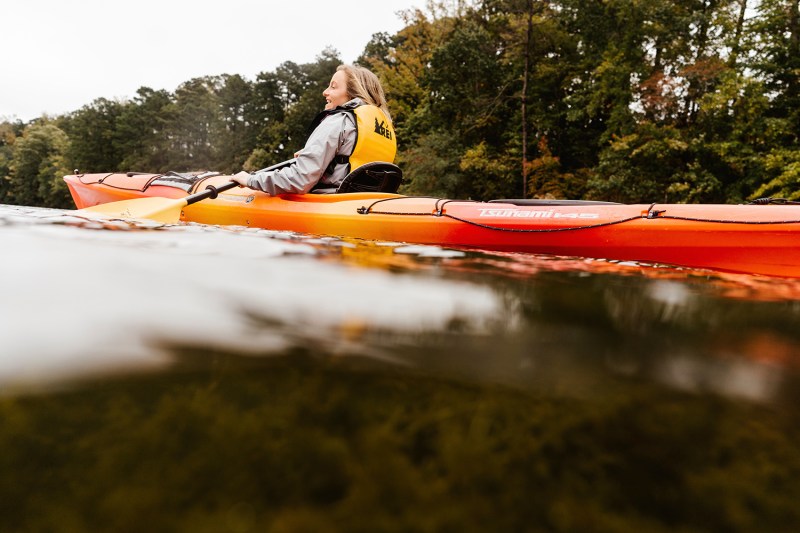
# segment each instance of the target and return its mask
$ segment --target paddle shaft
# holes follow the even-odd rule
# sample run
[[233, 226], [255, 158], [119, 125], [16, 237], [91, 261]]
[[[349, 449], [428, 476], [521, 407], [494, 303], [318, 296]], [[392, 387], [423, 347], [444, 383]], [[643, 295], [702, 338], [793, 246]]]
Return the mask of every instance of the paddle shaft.
[[240, 185], [236, 181], [232, 181], [220, 186], [208, 185], [204, 191], [188, 196], [184, 199], [187, 206], [208, 198], [216, 198], [220, 192], [226, 191], [238, 186]]
[[296, 162], [296, 157], [288, 160], [275, 164], [265, 168], [256, 172], [267, 172], [279, 169], [290, 165]]

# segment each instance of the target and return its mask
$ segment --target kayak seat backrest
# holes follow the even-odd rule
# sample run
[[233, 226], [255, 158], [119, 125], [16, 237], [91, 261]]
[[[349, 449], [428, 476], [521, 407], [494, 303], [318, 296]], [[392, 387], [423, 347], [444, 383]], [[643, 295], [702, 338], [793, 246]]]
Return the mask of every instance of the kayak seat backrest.
[[396, 193], [403, 180], [402, 170], [394, 164], [386, 162], [370, 162], [359, 167], [347, 175], [337, 189], [336, 193], [373, 192]]

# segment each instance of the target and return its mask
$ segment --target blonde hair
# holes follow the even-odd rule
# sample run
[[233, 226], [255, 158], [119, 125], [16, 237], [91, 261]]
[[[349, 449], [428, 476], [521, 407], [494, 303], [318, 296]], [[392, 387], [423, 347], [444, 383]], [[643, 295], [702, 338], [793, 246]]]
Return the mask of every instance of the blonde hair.
[[343, 71], [346, 76], [346, 90], [350, 98], [359, 98], [368, 104], [378, 106], [391, 123], [391, 117], [383, 88], [377, 76], [369, 70], [363, 67], [344, 64], [338, 67], [336, 71]]

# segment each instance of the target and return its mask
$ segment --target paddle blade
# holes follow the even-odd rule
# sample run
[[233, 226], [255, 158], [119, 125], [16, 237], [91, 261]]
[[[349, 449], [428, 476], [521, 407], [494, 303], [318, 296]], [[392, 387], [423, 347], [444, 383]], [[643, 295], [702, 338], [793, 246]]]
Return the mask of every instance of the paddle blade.
[[177, 223], [180, 219], [181, 210], [188, 204], [185, 198], [175, 199], [156, 197], [150, 197], [106, 203], [82, 209], [78, 211], [115, 218], [148, 219], [164, 223]]

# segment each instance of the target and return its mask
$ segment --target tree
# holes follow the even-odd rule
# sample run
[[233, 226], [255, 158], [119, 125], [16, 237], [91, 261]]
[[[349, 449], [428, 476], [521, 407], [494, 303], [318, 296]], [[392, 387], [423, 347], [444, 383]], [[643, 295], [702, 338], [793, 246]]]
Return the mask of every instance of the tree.
[[290, 153], [302, 147], [308, 137], [310, 124], [313, 120], [324, 108], [324, 100], [322, 93], [329, 84], [331, 78], [342, 61], [337, 51], [331, 48], [326, 48], [316, 59], [315, 63], [310, 63], [300, 66], [298, 78], [294, 83], [301, 82], [294, 97], [293, 105], [289, 108], [285, 116], [286, 139], [287, 147]]
[[704, 201], [718, 197], [721, 192], [720, 182], [715, 176], [698, 164], [695, 155], [693, 143], [685, 139], [681, 130], [672, 126], [664, 126], [642, 123], [634, 133], [614, 139], [601, 153], [596, 176], [590, 180], [588, 193], [591, 198], [627, 203], [646, 203], [650, 202], [681, 203]]
[[119, 149], [117, 122], [125, 107], [123, 103], [103, 98], [98, 98], [91, 103], [57, 121], [59, 126], [70, 139], [69, 147], [67, 156], [71, 166], [87, 173], [122, 170], [121, 165], [124, 156]]
[[11, 184], [10, 172], [13, 159], [13, 149], [16, 139], [24, 132], [24, 127], [21, 121], [12, 122], [4, 121], [0, 123], [0, 203], [7, 203], [11, 202], [10, 192]]
[[286, 159], [286, 131], [284, 127], [284, 120], [288, 105], [285, 101], [285, 95], [281, 80], [277, 72], [263, 72], [258, 74], [252, 89], [252, 99], [247, 109], [247, 118], [254, 136], [253, 148], [244, 165], [247, 170], [254, 170], [265, 167], [272, 163]]
[[533, 30], [533, 0], [527, 0], [526, 11], [525, 16], [526, 20], [525, 29], [525, 49], [523, 55], [524, 59], [523, 78], [523, 85], [521, 99], [521, 105], [522, 165], [523, 193], [523, 198], [527, 198], [528, 164], [528, 115], [527, 111], [528, 99], [528, 88], [530, 75], [531, 59], [531, 46]]
[[459, 21], [444, 42], [433, 50], [424, 83], [430, 92], [430, 105], [431, 121], [438, 127], [456, 130], [465, 144], [473, 145], [482, 142], [499, 145], [506, 127], [512, 95], [510, 88], [509, 73], [505, 70], [506, 62], [496, 36], [476, 17]]
[[251, 110], [253, 95], [253, 86], [239, 75], [223, 75], [223, 83], [218, 92], [218, 96], [221, 115], [221, 129], [215, 132], [215, 139], [214, 143], [217, 149], [217, 162], [214, 168], [219, 171], [234, 173], [242, 169], [245, 162], [256, 145], [255, 126], [248, 121], [253, 114]]
[[376, 46], [368, 47], [359, 60], [380, 78], [386, 92], [388, 102], [400, 146], [412, 147], [420, 136], [428, 133], [432, 128], [430, 113], [430, 93], [424, 81], [433, 52], [437, 47], [445, 42], [453, 24], [453, 17], [449, 16], [429, 19], [419, 8], [402, 12], [406, 26], [387, 42], [380, 45], [388, 47], [388, 56], [374, 56], [369, 50], [375, 50]]
[[402, 190], [405, 194], [447, 197], [452, 198], [464, 198], [469, 196], [468, 192], [464, 190], [465, 184], [463, 173], [459, 167], [463, 150], [454, 134], [443, 130], [439, 130], [430, 133], [421, 138], [410, 147], [398, 155], [398, 163], [403, 168], [406, 181]]
[[798, 139], [798, 126], [800, 119], [800, 0], [762, 0], [758, 6], [759, 16], [754, 28], [761, 46], [756, 49], [757, 53], [753, 66], [765, 82], [766, 90], [774, 96], [774, 103], [770, 112], [771, 116], [788, 120], [791, 125], [787, 132], [791, 132], [787, 142], [796, 143]]
[[244, 166], [251, 171], [292, 157], [294, 153], [304, 145], [309, 133], [308, 128], [313, 120], [324, 108], [323, 92], [328, 85], [332, 76], [341, 62], [338, 52], [331, 48], [327, 48], [317, 57], [315, 62], [301, 65], [291, 62], [282, 63], [274, 73], [259, 73], [253, 92], [257, 103], [253, 110], [258, 131], [256, 145]]
[[9, 200], [14, 204], [46, 207], [71, 208], [72, 204], [67, 187], [62, 177], [70, 172], [66, 162], [66, 155], [69, 149], [69, 139], [67, 134], [50, 121], [43, 119], [26, 127], [21, 137], [16, 139], [13, 145], [13, 160], [10, 166], [10, 177]]
[[175, 93], [174, 115], [167, 126], [170, 143], [170, 158], [169, 165], [172, 170], [213, 170], [218, 162], [218, 146], [215, 147], [216, 133], [224, 130], [218, 93], [223, 81], [220, 76], [208, 76], [190, 80], [180, 85]]
[[[568, 117], [571, 112], [567, 102], [571, 82], [575, 79], [574, 65], [578, 62], [576, 40], [566, 32], [559, 6], [551, 2], [533, 2], [529, 0], [486, 0], [482, 12], [492, 30], [498, 33], [505, 60], [508, 64], [507, 75], [514, 99], [519, 99], [519, 104], [509, 101], [510, 122], [504, 134], [505, 147], [503, 157], [522, 159], [522, 165], [511, 170], [512, 174], [523, 175], [522, 196], [530, 196], [527, 186], [532, 186], [535, 194], [552, 195], [557, 191], [573, 189], [561, 187], [565, 180], [572, 182], [584, 173], [573, 173], [591, 163], [596, 156], [588, 154], [597, 137], [592, 136], [590, 141], [575, 139], [576, 135], [584, 134], [587, 129], [571, 127]], [[537, 176], [527, 175], [535, 169]]]
[[364, 50], [354, 63], [367, 68], [373, 68], [377, 65], [383, 64], [389, 66], [392, 62], [392, 54], [396, 48], [397, 42], [391, 35], [385, 32], [373, 33], [370, 40], [365, 46]]
[[[384, 81], [401, 148], [398, 160], [408, 165], [405, 171], [409, 184], [404, 190], [417, 192], [443, 190], [474, 198], [484, 198], [488, 191], [499, 190], [505, 195], [513, 191], [512, 180], [508, 180], [511, 167], [499, 160], [506, 157], [505, 137], [508, 124], [513, 118], [514, 81], [506, 67], [505, 47], [499, 34], [491, 28], [487, 19], [474, 7], [461, 5], [454, 10], [441, 5], [429, 6], [430, 18], [418, 10], [406, 12], [407, 27], [391, 40], [382, 39], [383, 49], [388, 49], [387, 57], [377, 57], [366, 52], [363, 56]], [[431, 166], [421, 161], [421, 155], [432, 152], [431, 157], [443, 157], [443, 162], [435, 165], [444, 176], [423, 176], [421, 172], [430, 172]], [[492, 160], [478, 161], [478, 153]], [[445, 181], [441, 186], [434, 183], [438, 179]]]
[[163, 89], [157, 91], [147, 87], [140, 87], [132, 101], [126, 104], [117, 120], [117, 148], [122, 156], [121, 169], [157, 173], [169, 171], [172, 158], [170, 154], [170, 143], [168, 127], [175, 119], [176, 110], [172, 95]]

